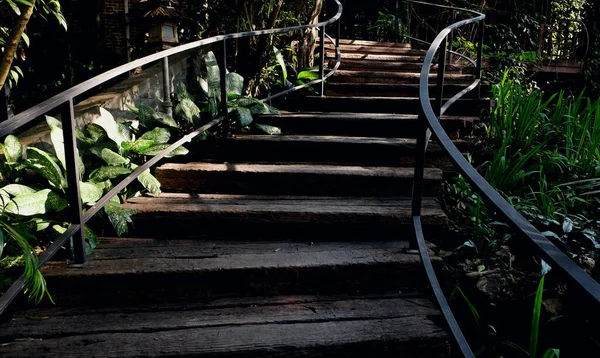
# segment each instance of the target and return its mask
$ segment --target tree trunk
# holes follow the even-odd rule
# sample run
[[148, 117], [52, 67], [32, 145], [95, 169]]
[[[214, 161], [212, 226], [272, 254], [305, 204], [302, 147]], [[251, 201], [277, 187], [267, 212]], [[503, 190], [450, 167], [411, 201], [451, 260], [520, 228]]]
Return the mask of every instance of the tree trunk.
[[27, 6], [20, 16], [12, 30], [8, 39], [5, 45], [5, 50], [2, 55], [2, 59], [0, 65], [0, 88], [4, 85], [9, 74], [12, 63], [18, 48], [19, 43], [22, 35], [31, 17], [34, 10], [35, 0], [29, 0], [33, 6]]
[[[306, 30], [305, 34], [303, 38], [300, 43], [299, 50], [298, 64], [299, 70], [307, 68], [312, 68], [314, 65], [314, 53], [316, 46], [316, 42], [317, 32], [316, 28]], [[311, 17], [311, 24], [315, 24], [318, 23], [319, 18], [323, 5], [323, 0], [315, 0], [315, 6], [312, 12]]]

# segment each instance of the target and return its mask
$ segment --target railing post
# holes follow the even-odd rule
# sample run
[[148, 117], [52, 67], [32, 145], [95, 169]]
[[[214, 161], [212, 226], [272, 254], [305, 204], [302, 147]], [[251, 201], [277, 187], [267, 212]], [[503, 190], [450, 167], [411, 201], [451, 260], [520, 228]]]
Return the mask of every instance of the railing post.
[[422, 109], [420, 109], [418, 118], [416, 152], [412, 196], [412, 217], [421, 216], [422, 194], [424, 175], [425, 156], [427, 145], [427, 130], [426, 119]]
[[[451, 30], [448, 36], [448, 45], [449, 51], [447, 57], [448, 64], [451, 65], [453, 60], [453, 53], [452, 55], [453, 48], [454, 34], [454, 30]], [[455, 21], [455, 10], [451, 8], [450, 24], [453, 24]]]
[[228, 101], [226, 84], [227, 84], [226, 78], [227, 70], [227, 41], [225, 38], [222, 45], [223, 47], [221, 63], [219, 64], [220, 76], [221, 98], [221, 111], [224, 118], [223, 122], [223, 130], [225, 138], [230, 136], [230, 125], [228, 111]]
[[481, 87], [482, 71], [483, 51], [484, 33], [485, 23], [485, 19], [481, 19], [479, 23], [479, 40], [478, 47], [476, 75], [476, 79], [480, 81], [476, 88], [474, 89], [475, 95], [475, 99], [481, 99]]
[[170, 78], [169, 67], [169, 62], [168, 57], [164, 57], [163, 60], [163, 105], [162, 103], [164, 113], [170, 116], [173, 116], [172, 109], [172, 104], [170, 96], [171, 94]]
[[319, 64], [319, 74], [321, 81], [319, 85], [320, 89], [319, 92], [322, 97], [326, 94], [324, 93], [325, 89], [325, 85], [324, 81], [325, 73], [325, 25], [320, 28], [319, 38], [320, 44], [319, 53], [320, 57]]
[[395, 42], [398, 43], [399, 41], [400, 34], [399, 33], [399, 0], [396, 0], [395, 9], [394, 31], [395, 37]]
[[3, 85], [5, 86], [0, 87], [0, 122], [4, 121], [8, 119], [8, 105], [6, 92], [7, 84]]
[[79, 153], [78, 153], [75, 133], [76, 129], [73, 102], [72, 98], [62, 106], [61, 113], [61, 119], [64, 138], [65, 163], [67, 174], [67, 198], [69, 206], [68, 217], [69, 222], [73, 225], [80, 225], [80, 229], [74, 234], [72, 238], [75, 266], [81, 267], [87, 265], [88, 261], [85, 251], [85, 242], [84, 231], [82, 223], [82, 204], [80, 192]]
[[440, 45], [439, 49], [437, 82], [437, 86], [436, 88], [437, 92], [436, 101], [434, 109], [438, 118], [438, 120], [441, 115], [441, 108], [443, 104], [443, 100], [445, 69], [446, 58], [447, 44], [447, 37], [444, 37]]

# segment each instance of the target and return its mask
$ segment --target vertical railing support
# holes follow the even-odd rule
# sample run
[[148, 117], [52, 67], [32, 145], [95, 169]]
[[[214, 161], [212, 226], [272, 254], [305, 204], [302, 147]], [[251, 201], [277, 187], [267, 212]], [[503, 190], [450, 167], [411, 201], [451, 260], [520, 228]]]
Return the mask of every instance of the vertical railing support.
[[[452, 55], [453, 48], [454, 34], [454, 30], [451, 30], [448, 36], [448, 50], [447, 60], [449, 65], [451, 65], [453, 60], [453, 53]], [[452, 24], [456, 21], [455, 10], [451, 8], [450, 13], [451, 11], [450, 20], [450, 24]]]
[[395, 9], [394, 31], [395, 37], [395, 42], [398, 43], [399, 41], [400, 36], [399, 31], [399, 0], [396, 0]]
[[438, 118], [438, 120], [441, 115], [441, 108], [443, 104], [444, 83], [445, 71], [446, 58], [447, 46], [447, 37], [445, 37], [441, 43], [439, 49], [437, 83], [437, 88], [436, 86], [437, 93], [435, 105], [434, 109]]
[[3, 85], [5, 86], [0, 87], [0, 122], [4, 121], [8, 119], [8, 104], [7, 100], [8, 100], [6, 93], [6, 88], [7, 84]]
[[480, 81], [474, 91], [475, 95], [475, 99], [481, 99], [481, 84], [482, 74], [483, 52], [484, 33], [485, 25], [485, 19], [482, 19], [479, 23], [479, 38], [477, 54], [477, 58], [476, 79]]
[[427, 146], [427, 130], [426, 119], [422, 109], [420, 109], [418, 118], [417, 131], [417, 136], [415, 165], [412, 195], [412, 217], [421, 216], [422, 195], [424, 176], [425, 157]]
[[82, 223], [82, 204], [80, 190], [79, 156], [77, 148], [75, 130], [76, 132], [76, 126], [74, 113], [73, 100], [69, 98], [69, 101], [65, 103], [61, 109], [61, 117], [64, 140], [65, 163], [67, 174], [67, 197], [69, 206], [68, 217], [69, 222], [73, 225], [79, 225], [80, 229], [73, 235], [72, 239], [74, 259], [75, 266], [83, 267], [88, 263], [87, 256], [85, 252], [85, 242], [84, 231]]
[[320, 58], [319, 63], [319, 74], [321, 81], [319, 85], [319, 92], [321, 96], [324, 96], [325, 86], [324, 80], [325, 76], [325, 26], [320, 27], [319, 38], [320, 43], [319, 54]]
[[227, 41], [225, 38], [222, 45], [223, 49], [222, 50], [221, 63], [219, 64], [220, 76], [221, 102], [221, 114], [224, 118], [223, 123], [223, 134], [226, 138], [230, 136], [230, 125], [228, 111], [228, 101], [226, 84], [227, 84], [226, 78], [227, 70]]
[[173, 105], [170, 98], [171, 92], [170, 80], [169, 65], [169, 61], [168, 57], [164, 57], [163, 60], [163, 105], [162, 103], [164, 113], [170, 116], [173, 116], [172, 109]]

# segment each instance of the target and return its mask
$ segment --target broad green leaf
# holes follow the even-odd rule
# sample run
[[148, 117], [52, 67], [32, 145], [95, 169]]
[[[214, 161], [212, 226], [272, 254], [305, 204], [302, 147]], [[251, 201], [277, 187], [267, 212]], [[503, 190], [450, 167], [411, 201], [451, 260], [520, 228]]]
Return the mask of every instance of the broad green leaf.
[[298, 80], [308, 80], [309, 82], [315, 80], [319, 79], [319, 75], [317, 72], [311, 71], [303, 71], [299, 73], [297, 77]]
[[4, 152], [6, 159], [7, 163], [16, 163], [21, 161], [23, 156], [23, 149], [22, 145], [20, 141], [16, 136], [12, 135], [8, 135], [5, 139], [4, 144]]
[[111, 113], [104, 109], [105, 108], [100, 108], [100, 116], [93, 120], [93, 123], [98, 125], [102, 127], [105, 131], [108, 137], [116, 143], [119, 148], [121, 145], [122, 139], [119, 133], [118, 125]]
[[200, 110], [196, 104], [192, 100], [188, 98], [182, 98], [176, 107], [175, 111], [178, 115], [182, 117], [187, 121], [191, 123], [193, 122], [194, 118], [196, 118], [200, 112]]
[[236, 73], [227, 73], [226, 76], [226, 88], [227, 94], [233, 94], [242, 95], [243, 90], [244, 86], [244, 78], [240, 75]]
[[128, 168], [117, 166], [104, 166], [93, 171], [90, 175], [90, 180], [93, 182], [103, 182], [110, 179], [116, 178], [120, 176], [130, 174], [132, 171]]
[[250, 125], [253, 121], [252, 113], [249, 109], [242, 107], [238, 107], [235, 111], [237, 115], [237, 117], [240, 122], [241, 126], [246, 126]]
[[28, 48], [30, 45], [30, 39], [28, 35], [24, 32], [22, 34], [22, 39], [25, 43]]
[[67, 204], [65, 199], [52, 192], [50, 189], [45, 189], [32, 194], [24, 194], [16, 197], [6, 206], [5, 210], [10, 213], [23, 216], [30, 216], [44, 214], [52, 210], [59, 211], [65, 208]]
[[107, 139], [96, 143], [90, 150], [91, 153], [96, 155], [100, 158], [102, 159], [102, 158], [101, 154], [103, 149], [108, 149], [116, 153], [120, 153], [120, 148], [118, 148], [115, 142], [107, 138]]
[[91, 145], [95, 143], [96, 142], [87, 136], [86, 131], [80, 129], [76, 129], [76, 137], [78, 141], [87, 145]]
[[207, 53], [205, 61], [207, 72], [207, 92], [209, 98], [216, 98], [220, 100], [221, 96], [220, 71], [216, 57], [212, 51]]
[[130, 160], [111, 150], [112, 149], [95, 147], [90, 149], [91, 152], [101, 158], [109, 165], [116, 165], [129, 164]]
[[64, 142], [64, 137], [61, 122], [52, 117], [46, 115], [46, 121], [49, 126], [51, 130], [50, 132], [51, 140], [55, 152], [57, 157], [62, 165], [63, 169], [66, 169], [66, 164]]
[[151, 174], [149, 169], [148, 169], [142, 173], [138, 178], [138, 181], [153, 195], [157, 196], [161, 194], [161, 190], [160, 189], [161, 185], [159, 181]]
[[152, 108], [146, 105], [141, 105], [138, 109], [138, 118], [139, 124], [143, 127], [149, 128], [152, 127], [153, 117], [153, 116], [155, 112]]
[[278, 63], [281, 68], [283, 77], [283, 82], [284, 84], [286, 80], [287, 82], [287, 70], [285, 62], [283, 57], [280, 51], [274, 46], [275, 47], [273, 47], [276, 59]]
[[10, 184], [0, 188], [0, 191], [3, 191], [13, 196], [17, 196], [25, 194], [32, 194], [36, 192], [36, 190], [27, 186], [19, 184]]
[[209, 87], [208, 83], [205, 79], [201, 78], [198, 78], [200, 85], [201, 89], [202, 89], [206, 96], [209, 96]]
[[[15, 13], [17, 16], [21, 16], [21, 12], [17, 4], [16, 4], [11, 0], [5, 0], [9, 5]], [[15, 0], [17, 1], [19, 0]]]
[[264, 132], [270, 135], [279, 135], [281, 134], [281, 130], [280, 128], [268, 125], [260, 124], [255, 124], [257, 128], [261, 129]]
[[123, 141], [130, 141], [134, 138], [133, 137], [131, 130], [131, 122], [128, 122], [124, 123], [118, 123], [118, 131], [119, 135]]
[[98, 237], [92, 230], [89, 226], [85, 225], [84, 226], [84, 235], [86, 247], [85, 248], [86, 255], [90, 255], [96, 247], [99, 241]]
[[[154, 145], [143, 152], [141, 154], [150, 156], [154, 156], [158, 154], [162, 151], [168, 148], [171, 144], [161, 144], [157, 145]], [[181, 146], [176, 149], [172, 151], [164, 157], [168, 158], [176, 156], [185, 155], [189, 153], [189, 150]]]
[[155, 112], [152, 117], [152, 118], [156, 123], [164, 125], [173, 128], [179, 128], [179, 126], [175, 120], [170, 116], [164, 113], [160, 112]]
[[103, 188], [99, 186], [94, 183], [86, 182], [80, 182], [80, 193], [83, 204], [92, 204], [98, 201], [102, 197], [103, 193]]
[[138, 139], [141, 140], [148, 140], [154, 142], [151, 144], [163, 144], [168, 143], [169, 140], [171, 135], [169, 131], [167, 129], [158, 127], [150, 131], [145, 133]]
[[104, 129], [104, 128], [99, 125], [94, 123], [90, 123], [85, 127], [85, 131], [86, 131], [88, 135], [87, 137], [91, 139], [94, 142], [99, 142], [103, 140], [108, 137], [107, 133]]
[[46, 229], [50, 226], [50, 222], [44, 219], [40, 218], [35, 218], [31, 221], [34, 223], [35, 223], [35, 231], [42, 231]]
[[93, 183], [97, 186], [102, 189], [102, 190], [107, 192], [113, 188], [113, 184], [112, 183], [110, 180], [106, 180], [102, 182]]
[[122, 207], [117, 197], [115, 197], [106, 204], [104, 208], [107, 215], [111, 223], [117, 232], [118, 235], [120, 236], [124, 234], [128, 231], [128, 223], [132, 222], [131, 218], [136, 212], [135, 210]]
[[153, 145], [155, 144], [152, 140], [140, 139], [139, 139], [134, 142], [124, 142], [123, 141], [122, 146], [125, 150], [132, 151], [139, 153], [142, 153]]
[[35, 147], [27, 147], [27, 160], [31, 168], [46, 179], [55, 187], [61, 189], [66, 188], [67, 184], [60, 168], [55, 161], [51, 158], [49, 154]]

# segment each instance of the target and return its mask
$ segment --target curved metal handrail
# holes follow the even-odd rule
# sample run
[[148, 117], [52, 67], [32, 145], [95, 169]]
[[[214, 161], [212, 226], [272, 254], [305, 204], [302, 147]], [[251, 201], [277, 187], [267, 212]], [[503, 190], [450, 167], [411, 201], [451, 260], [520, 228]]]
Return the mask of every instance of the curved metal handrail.
[[[115, 68], [62, 92], [0, 124], [0, 138], [10, 134], [16, 129], [57, 108], [63, 109], [62, 119], [65, 142], [65, 148], [68, 185], [68, 196], [73, 218], [72, 222], [64, 234], [57, 238], [38, 259], [38, 268], [44, 266], [61, 248], [73, 236], [76, 264], [85, 265], [87, 261], [82, 234], [84, 225], [116, 195], [140, 175], [173, 151], [207, 130], [224, 121], [227, 123], [226, 93], [222, 95], [224, 107], [222, 115], [183, 137], [140, 166], [114, 187], [83, 214], [79, 190], [79, 175], [77, 163], [74, 111], [73, 99], [91, 89], [138, 67], [162, 60], [167, 61], [168, 57], [211, 44], [223, 41], [225, 50], [226, 41], [240, 38], [302, 30], [312, 28], [320, 28], [322, 39], [325, 34], [325, 27], [339, 20], [343, 11], [343, 7], [339, 0], [333, 0], [337, 6], [337, 13], [328, 20], [313, 24], [216, 36], [186, 44], [156, 53]], [[341, 59], [339, 44], [328, 35], [329, 40], [335, 43], [337, 64], [326, 76], [323, 72], [324, 62], [323, 50], [325, 45], [321, 45], [321, 78], [285, 91], [282, 95], [316, 84], [322, 83], [339, 68]], [[22, 275], [0, 298], [0, 317], [22, 290], [25, 281]], [[224, 82], [226, 67], [223, 60], [221, 79]], [[264, 100], [268, 100], [281, 96], [277, 94]], [[221, 90], [225, 92], [225, 85], [221, 84]]]
[[[423, 133], [419, 136], [417, 146], [417, 164], [415, 170], [415, 180], [413, 192], [413, 220], [420, 252], [437, 299], [461, 350], [464, 355], [470, 357], [474, 356], [456, 322], [444, 297], [430, 262], [421, 225], [420, 212], [421, 206], [422, 184], [425, 150], [430, 132], [435, 135], [439, 144], [465, 178], [483, 198], [487, 202], [493, 206], [496, 212], [505, 218], [511, 226], [527, 237], [532, 244], [534, 249], [551, 267], [565, 275], [569, 281], [573, 282], [584, 291], [593, 304], [600, 304], [600, 285], [531, 224], [492, 187], [463, 156], [443, 128], [439, 120], [444, 111], [455, 101], [463, 96], [471, 89], [479, 87], [481, 66], [481, 51], [479, 51], [478, 64], [479, 74], [473, 84], [442, 106], [443, 80], [444, 70], [440, 69], [438, 76], [438, 103], [437, 114], [433, 107], [429, 92], [428, 80], [435, 54], [439, 51], [442, 46], [446, 46], [447, 37], [451, 31], [471, 23], [479, 22], [481, 27], [485, 18], [484, 14], [471, 10], [459, 9], [474, 14], [472, 18], [456, 22], [443, 29], [431, 44], [426, 54], [420, 76], [419, 83], [419, 98], [422, 112], [420, 117], [423, 121]], [[440, 5], [417, 2], [424, 5], [445, 7]], [[479, 47], [481, 50], [483, 34], [481, 30]], [[440, 51], [440, 57], [445, 56], [446, 51]]]

